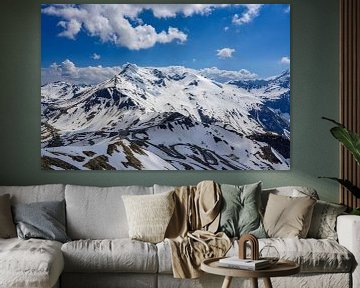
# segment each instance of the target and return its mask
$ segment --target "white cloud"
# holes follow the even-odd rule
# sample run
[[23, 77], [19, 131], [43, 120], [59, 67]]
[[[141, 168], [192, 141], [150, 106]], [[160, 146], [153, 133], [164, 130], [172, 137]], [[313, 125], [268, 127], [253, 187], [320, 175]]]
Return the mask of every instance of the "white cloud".
[[236, 14], [234, 15], [232, 19], [232, 23], [237, 25], [241, 25], [249, 23], [255, 18], [259, 15], [261, 7], [264, 5], [262, 4], [245, 4], [241, 5], [244, 6], [246, 10], [240, 15]]
[[285, 56], [281, 58], [280, 63], [282, 64], [289, 65], [290, 63], [290, 58], [286, 56]]
[[42, 84], [57, 81], [64, 81], [77, 84], [96, 84], [100, 82], [110, 78], [117, 74], [122, 70], [122, 66], [106, 67], [99, 66], [77, 67], [71, 60], [67, 59], [60, 64], [54, 63], [47, 68], [41, 68], [41, 80]]
[[62, 32], [58, 35], [64, 37], [74, 40], [76, 35], [80, 32], [81, 28], [81, 23], [74, 19], [72, 19], [67, 22], [66, 21], [62, 21], [58, 22], [58, 26], [62, 27], [65, 30]]
[[200, 70], [201, 75], [202, 75], [215, 81], [223, 83], [232, 80], [245, 80], [254, 79], [258, 77], [258, 75], [249, 71], [245, 69], [243, 69], [236, 71], [221, 70], [216, 67], [213, 67], [209, 68], [205, 68]]
[[154, 16], [158, 18], [163, 18], [176, 17], [177, 14], [181, 14], [187, 17], [191, 16], [195, 14], [206, 15], [210, 14], [213, 10], [217, 8], [221, 8], [229, 6], [229, 4], [150, 4], [144, 5], [140, 4], [137, 6], [143, 7], [152, 11]]
[[229, 30], [229, 27], [227, 26], [223, 28], [225, 29], [224, 30], [225, 32]]
[[101, 55], [97, 54], [98, 53], [93, 53], [91, 57], [93, 60], [97, 60], [101, 59]]
[[[54, 63], [49, 66], [49, 67], [41, 69], [41, 81], [42, 85], [48, 83], [56, 81], [63, 81], [76, 84], [97, 84], [108, 79], [121, 72], [123, 68], [122, 66], [107, 67], [99, 66], [78, 67], [71, 60], [67, 59], [60, 64]], [[221, 70], [216, 67], [211, 67], [198, 70], [194, 70], [195, 73], [199, 73], [205, 77], [223, 83], [232, 80], [241, 80], [254, 79], [258, 77], [257, 74], [251, 72], [245, 69], [234, 71]]]
[[290, 5], [288, 5], [288, 6], [285, 10], [284, 8], [284, 13], [290, 13], [291, 7], [290, 9]]
[[131, 50], [138, 50], [152, 47], [157, 43], [168, 43], [175, 41], [182, 43], [187, 40], [187, 34], [174, 27], [169, 27], [166, 32], [165, 30], [159, 32], [152, 26], [144, 23], [138, 17], [141, 12], [146, 9], [151, 9], [156, 17], [172, 17], [178, 13], [183, 13], [186, 17], [196, 13], [209, 13], [214, 5], [176, 5], [171, 9], [166, 5], [144, 5], [138, 4], [134, 5], [126, 4], [100, 4], [68, 5], [54, 5], [48, 6], [42, 9], [42, 13], [49, 15], [56, 16], [62, 18], [57, 24], [65, 30], [57, 35], [71, 39], [75, 39], [78, 33], [83, 30], [93, 37], [98, 37], [103, 42], [111, 42], [119, 46], [125, 47]]
[[223, 49], [218, 49], [217, 52], [217, 56], [221, 59], [230, 58], [234, 55], [232, 55], [235, 51], [235, 49], [229, 48], [221, 48]]

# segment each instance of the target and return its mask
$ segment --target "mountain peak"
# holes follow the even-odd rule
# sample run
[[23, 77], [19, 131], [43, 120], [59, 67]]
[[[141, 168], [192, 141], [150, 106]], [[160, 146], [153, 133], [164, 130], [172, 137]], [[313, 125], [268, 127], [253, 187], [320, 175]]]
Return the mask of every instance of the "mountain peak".
[[135, 64], [129, 63], [125, 63], [127, 64], [124, 64], [122, 68], [123, 68], [121, 72], [118, 74], [122, 75], [120, 74], [130, 73], [128, 72], [132, 73], [136, 73], [138, 71], [139, 67]]

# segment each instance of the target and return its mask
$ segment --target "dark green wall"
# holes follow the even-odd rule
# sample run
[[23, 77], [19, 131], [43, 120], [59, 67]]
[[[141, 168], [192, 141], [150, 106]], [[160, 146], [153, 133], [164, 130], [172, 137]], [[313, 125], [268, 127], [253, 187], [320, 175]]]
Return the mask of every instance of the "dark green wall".
[[[339, 58], [338, 35], [338, 0], [303, 0], [291, 1], [291, 115], [292, 119], [291, 130], [291, 170], [284, 172], [233, 171], [225, 172], [216, 171], [202, 172], [166, 172], [156, 171], [134, 172], [123, 171], [113, 172], [71, 172], [41, 171], [40, 166], [40, 7], [41, 1], [35, 0], [24, 1], [16, 0], [6, 0], [1, 3], [0, 32], [0, 127], [1, 131], [0, 150], [0, 185], [22, 185], [44, 183], [66, 183], [103, 186], [140, 184], [149, 185], [155, 183], [176, 185], [194, 183], [203, 179], [213, 179], [223, 183], [237, 183], [242, 184], [262, 180], [265, 187], [284, 185], [308, 185], [316, 188], [324, 200], [338, 201], [338, 186], [330, 181], [316, 178], [320, 175], [338, 176], [338, 147], [336, 141], [332, 139], [328, 130], [331, 126], [321, 119], [321, 115], [338, 119], [338, 62]], [[59, 2], [80, 3], [85, 1], [61, 1]], [[269, 1], [254, 1], [258, 3], [269, 3]], [[100, 3], [101, 0], [87, 2]]]

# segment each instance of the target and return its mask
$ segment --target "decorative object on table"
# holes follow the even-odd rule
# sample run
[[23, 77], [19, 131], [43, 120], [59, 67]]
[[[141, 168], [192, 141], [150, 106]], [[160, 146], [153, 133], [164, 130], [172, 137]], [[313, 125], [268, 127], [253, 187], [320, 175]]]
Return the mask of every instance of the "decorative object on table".
[[276, 264], [279, 260], [280, 258], [280, 254], [278, 250], [272, 245], [266, 244], [259, 252], [260, 259], [268, 260], [268, 261], [272, 266], [272, 264]]
[[[353, 159], [360, 165], [360, 136], [356, 133], [348, 129], [342, 124], [332, 119], [327, 118], [323, 117], [321, 118], [336, 124], [336, 126], [330, 129], [331, 135], [335, 138], [353, 155]], [[348, 179], [343, 179], [335, 177], [318, 177], [321, 178], [325, 178], [337, 181], [339, 183], [347, 189], [356, 199], [360, 199], [360, 187], [357, 186]], [[360, 213], [359, 209], [356, 209], [351, 213], [358, 216]], [[360, 208], [360, 207], [352, 207], [355, 208]]]
[[[257, 238], [253, 235], [249, 234], [244, 234], [246, 235], [241, 236], [238, 241], [239, 247], [238, 256], [236, 256], [225, 258], [219, 260], [219, 265], [224, 267], [242, 269], [255, 270], [262, 269], [266, 268], [270, 266], [270, 262], [264, 259], [260, 260], [259, 257], [259, 243]], [[246, 254], [247, 242], [249, 244], [251, 251], [251, 259], [247, 259]]]
[[[41, 4], [42, 45], [41, 84], [41, 166], [43, 170], [290, 170], [290, 4], [107, 4], [69, 4]], [[270, 41], [272, 49], [268, 49]]]
[[259, 258], [259, 244], [258, 240], [254, 235], [250, 234], [244, 234], [246, 235], [242, 235], [238, 241], [239, 250], [238, 253], [238, 257], [241, 259], [247, 259], [246, 248], [247, 248], [246, 243], [249, 242], [251, 254], [251, 259], [254, 260], [258, 260]]

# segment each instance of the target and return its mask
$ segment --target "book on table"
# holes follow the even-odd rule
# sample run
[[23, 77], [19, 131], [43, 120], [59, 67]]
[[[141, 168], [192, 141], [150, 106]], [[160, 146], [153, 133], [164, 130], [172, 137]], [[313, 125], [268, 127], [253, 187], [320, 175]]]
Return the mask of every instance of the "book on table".
[[250, 259], [241, 259], [237, 256], [232, 256], [234, 257], [223, 258], [219, 260], [219, 266], [231, 268], [243, 269], [252, 270], [258, 270], [267, 268], [271, 266], [271, 262], [269, 260], [265, 259], [254, 260]]

